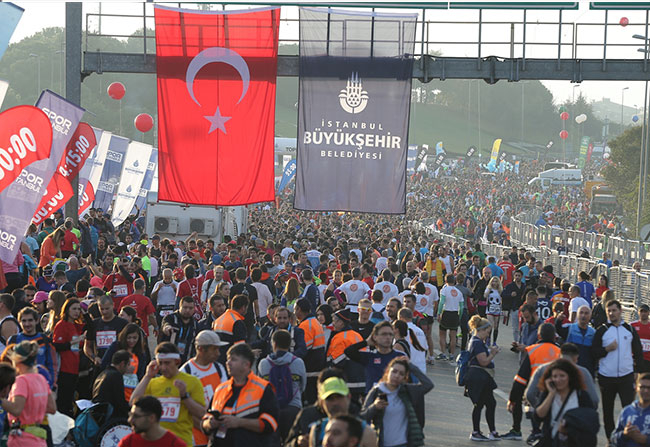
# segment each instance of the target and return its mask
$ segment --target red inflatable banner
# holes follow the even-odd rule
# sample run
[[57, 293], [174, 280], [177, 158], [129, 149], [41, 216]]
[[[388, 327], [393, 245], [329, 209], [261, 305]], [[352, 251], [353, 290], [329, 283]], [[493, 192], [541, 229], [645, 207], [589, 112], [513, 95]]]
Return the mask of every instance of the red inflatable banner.
[[0, 114], [0, 192], [12, 183], [20, 174], [24, 168], [36, 161], [49, 157], [51, 149], [53, 136], [52, 125], [46, 114], [39, 108], [27, 105], [21, 105], [7, 110]]
[[46, 192], [42, 199], [32, 220], [34, 224], [39, 225], [45, 219], [68, 202], [73, 196], [73, 190], [69, 180], [58, 172], [56, 172], [47, 187]]
[[264, 8], [240, 11], [197, 11], [155, 6], [157, 82], [159, 131], [159, 199], [190, 204], [231, 206], [270, 201], [274, 199], [274, 138], [278, 37], [280, 8]]

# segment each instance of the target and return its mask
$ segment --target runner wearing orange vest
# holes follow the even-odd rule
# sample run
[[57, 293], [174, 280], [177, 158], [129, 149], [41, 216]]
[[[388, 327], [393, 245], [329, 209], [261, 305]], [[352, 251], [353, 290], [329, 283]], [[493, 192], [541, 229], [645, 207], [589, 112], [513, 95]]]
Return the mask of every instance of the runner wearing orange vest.
[[310, 313], [311, 306], [307, 299], [299, 299], [294, 307], [296, 317], [300, 322], [298, 327], [303, 330], [307, 353], [303, 359], [306, 367], [307, 375], [307, 386], [303, 396], [303, 400], [312, 405], [317, 399], [316, 388], [317, 378], [319, 374], [325, 367], [325, 336], [323, 328], [314, 315]]
[[[197, 378], [201, 381], [205, 398], [205, 402], [209, 405], [211, 402], [216, 388], [223, 382], [227, 381], [227, 375], [225, 369], [222, 364], [218, 363], [219, 353], [220, 347], [225, 345], [214, 331], [208, 330], [204, 330], [199, 333], [195, 339], [196, 356], [185, 363], [180, 370]], [[193, 436], [194, 446], [200, 447], [208, 445], [208, 437], [199, 429], [193, 426]]]
[[235, 295], [231, 301], [231, 309], [226, 310], [214, 323], [212, 329], [219, 334], [221, 340], [226, 343], [221, 349], [221, 363], [225, 362], [227, 352], [229, 347], [246, 341], [248, 336], [244, 318], [249, 303], [248, 298], [244, 295]]
[[211, 405], [211, 411], [202, 418], [201, 426], [203, 430], [210, 437], [210, 445], [214, 447], [238, 445], [248, 447], [261, 447], [268, 444], [273, 434], [277, 429], [278, 406], [274, 392], [269, 383], [251, 372], [254, 356], [250, 347], [244, 342], [231, 347], [228, 351], [226, 365], [231, 378], [217, 387]]
[[348, 380], [347, 383], [355, 401], [361, 397], [365, 391], [365, 374], [364, 367], [358, 363], [350, 361], [344, 352], [347, 347], [363, 341], [362, 335], [350, 328], [350, 323], [352, 319], [352, 312], [348, 309], [343, 309], [336, 312], [333, 316], [333, 323], [335, 331], [332, 334], [326, 349], [327, 361], [328, 365], [340, 368], [344, 371]]
[[521, 421], [523, 416], [522, 401], [524, 391], [528, 382], [537, 368], [560, 357], [560, 349], [555, 343], [556, 334], [555, 327], [549, 323], [543, 323], [538, 330], [538, 343], [525, 347], [525, 355], [518, 372], [515, 376], [507, 405], [508, 411], [512, 412], [513, 418], [513, 426], [510, 432], [503, 436], [502, 438], [514, 440], [521, 440]]

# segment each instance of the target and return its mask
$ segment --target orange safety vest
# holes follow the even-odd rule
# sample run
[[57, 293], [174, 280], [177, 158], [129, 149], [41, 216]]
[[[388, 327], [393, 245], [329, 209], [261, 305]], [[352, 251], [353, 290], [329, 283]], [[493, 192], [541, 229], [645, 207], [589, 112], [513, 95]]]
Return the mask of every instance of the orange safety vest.
[[267, 413], [260, 413], [260, 405], [265, 389], [270, 383], [250, 372], [248, 376], [246, 384], [243, 386], [233, 407], [226, 407], [226, 404], [232, 396], [234, 381], [232, 377], [228, 380], [217, 387], [213, 397], [211, 408], [218, 411], [224, 415], [230, 415], [252, 419], [264, 420], [272, 426], [274, 431], [278, 429], [278, 424], [275, 418], [271, 415]]
[[213, 326], [214, 331], [229, 335], [231, 338], [233, 334], [233, 329], [234, 325], [237, 321], [244, 320], [244, 317], [234, 310], [228, 309], [218, 319], [214, 321]]
[[307, 349], [308, 350], [323, 348], [325, 345], [325, 338], [324, 331], [320, 323], [316, 319], [315, 317], [309, 317], [300, 323], [299, 327], [304, 331], [304, 337]]
[[527, 347], [525, 348], [528, 355], [531, 367], [530, 377], [524, 378], [517, 374], [514, 379], [516, 381], [525, 386], [527, 385], [528, 381], [533, 375], [538, 367], [542, 365], [550, 362], [560, 357], [560, 348], [552, 343], [542, 342]]
[[332, 338], [327, 352], [327, 360], [336, 365], [346, 359], [344, 351], [350, 345], [363, 341], [362, 335], [351, 329], [349, 329], [338, 333]]

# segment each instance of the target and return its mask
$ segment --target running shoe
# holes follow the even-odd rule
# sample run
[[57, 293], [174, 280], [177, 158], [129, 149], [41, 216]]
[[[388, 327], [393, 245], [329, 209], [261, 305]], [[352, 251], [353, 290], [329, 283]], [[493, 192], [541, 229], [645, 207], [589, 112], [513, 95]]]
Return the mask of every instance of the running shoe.
[[428, 356], [426, 362], [429, 365], [434, 365], [434, 357], [432, 356]]
[[539, 439], [543, 436], [541, 432], [537, 432], [539, 433], [531, 433], [531, 435], [526, 439], [526, 443], [529, 445], [532, 445]]
[[490, 439], [482, 434], [481, 432], [472, 432], [470, 436], [470, 441], [485, 442], [490, 441]]
[[511, 429], [509, 432], [504, 435], [501, 436], [501, 439], [508, 440], [522, 440], [522, 433]]
[[489, 433], [488, 438], [491, 441], [500, 441], [501, 439], [500, 435], [495, 431]]
[[435, 357], [435, 360], [447, 360], [447, 358], [444, 353], [441, 353]]

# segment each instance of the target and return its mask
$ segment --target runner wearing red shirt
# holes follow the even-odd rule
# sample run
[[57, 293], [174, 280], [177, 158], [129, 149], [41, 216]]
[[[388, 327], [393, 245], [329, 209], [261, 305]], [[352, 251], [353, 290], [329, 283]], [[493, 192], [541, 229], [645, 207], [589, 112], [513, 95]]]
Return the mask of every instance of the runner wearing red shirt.
[[114, 265], [113, 272], [104, 279], [103, 288], [109, 293], [113, 299], [115, 307], [118, 307], [124, 297], [134, 293], [133, 286], [133, 277], [126, 269], [123, 263], [129, 262], [125, 259], [118, 258], [117, 262]]
[[133, 429], [133, 433], [126, 436], [120, 440], [118, 447], [186, 447], [186, 443], [172, 432], [161, 427], [159, 423], [162, 415], [162, 406], [159, 400], [152, 396], [142, 396], [134, 402], [129, 415], [128, 420]]
[[504, 287], [511, 283], [513, 279], [513, 274], [515, 270], [515, 267], [510, 260], [509, 256], [506, 252], [501, 260], [497, 264], [503, 271], [502, 283], [503, 287]]
[[190, 296], [193, 298], [195, 305], [194, 318], [198, 321], [203, 318], [204, 308], [203, 304], [200, 299], [200, 294], [203, 281], [199, 278], [195, 278], [195, 269], [193, 265], [190, 264], [185, 266], [184, 273], [186, 279], [181, 282], [180, 283], [177, 290], [177, 303], [176, 307], [178, 308], [179, 299], [185, 296]]
[[64, 237], [61, 243], [61, 252], [63, 257], [66, 258], [73, 254], [80, 245], [79, 239], [77, 237], [72, 231], [72, 221], [66, 221], [64, 225], [65, 229]]
[[140, 320], [142, 328], [147, 336], [149, 335], [148, 326], [151, 325], [155, 328], [157, 327], [157, 323], [155, 315], [155, 309], [151, 300], [151, 299], [144, 295], [146, 287], [145, 280], [138, 278], [134, 282], [135, 293], [124, 298], [122, 300], [118, 307], [118, 313], [125, 306], [129, 306], [135, 309]]
[[639, 307], [639, 320], [632, 322], [631, 325], [637, 332], [641, 341], [642, 347], [643, 349], [644, 363], [638, 372], [646, 372], [650, 370], [650, 306], [643, 304]]

